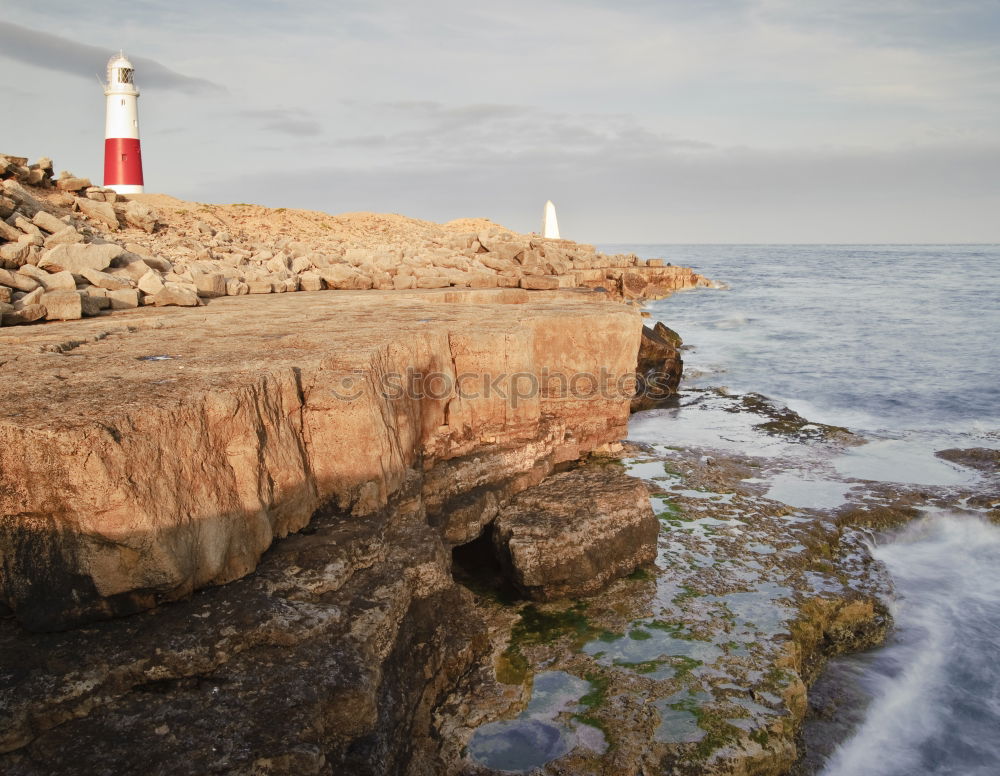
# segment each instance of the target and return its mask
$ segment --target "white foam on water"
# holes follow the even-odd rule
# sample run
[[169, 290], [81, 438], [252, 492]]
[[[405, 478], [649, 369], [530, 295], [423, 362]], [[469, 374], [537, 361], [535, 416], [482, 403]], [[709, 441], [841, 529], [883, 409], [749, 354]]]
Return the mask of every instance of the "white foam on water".
[[887, 565], [896, 585], [895, 631], [888, 645], [867, 657], [848, 658], [863, 666], [862, 680], [872, 699], [860, 728], [832, 754], [821, 776], [959, 776], [996, 776], [1000, 769], [1000, 667], [996, 658], [1000, 632], [1000, 528], [974, 518], [939, 514], [912, 523], [890, 544], [875, 549], [875, 556]]

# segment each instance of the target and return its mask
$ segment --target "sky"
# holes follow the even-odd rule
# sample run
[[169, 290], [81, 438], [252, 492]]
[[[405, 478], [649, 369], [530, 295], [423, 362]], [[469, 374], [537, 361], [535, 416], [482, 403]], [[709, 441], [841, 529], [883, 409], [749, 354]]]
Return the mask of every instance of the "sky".
[[99, 181], [102, 173], [104, 98], [100, 81], [109, 56], [123, 48], [136, 66], [146, 190], [214, 203], [247, 202], [339, 212], [371, 210], [442, 221], [483, 216], [520, 231], [539, 230], [544, 201], [555, 201], [564, 237], [595, 243], [833, 243], [1000, 242], [1000, 0], [507, 0], [491, 3], [450, 0], [169, 0], [101, 0], [0, 0], [0, 153], [54, 159], [56, 166]]

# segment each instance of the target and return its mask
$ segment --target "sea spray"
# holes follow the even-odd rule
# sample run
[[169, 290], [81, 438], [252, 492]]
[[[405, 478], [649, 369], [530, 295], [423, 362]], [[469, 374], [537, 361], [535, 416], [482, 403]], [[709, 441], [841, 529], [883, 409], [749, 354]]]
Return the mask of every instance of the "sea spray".
[[872, 699], [860, 727], [832, 755], [822, 776], [895, 776], [960, 774], [964, 776], [996, 776], [1000, 753], [1000, 664], [996, 659], [1000, 627], [1000, 528], [975, 518], [940, 513], [913, 522], [891, 542], [873, 549], [875, 556], [888, 566], [897, 590], [893, 606], [897, 630], [886, 647], [865, 657], [846, 658], [861, 667], [861, 683]]

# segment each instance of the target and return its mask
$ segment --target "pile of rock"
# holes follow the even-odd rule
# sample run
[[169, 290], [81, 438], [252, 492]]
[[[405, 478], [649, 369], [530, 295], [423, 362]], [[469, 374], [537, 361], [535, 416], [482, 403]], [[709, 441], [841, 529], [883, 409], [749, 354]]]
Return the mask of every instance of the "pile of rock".
[[[579, 287], [605, 290], [624, 299], [656, 298], [707, 282], [687, 268], [664, 266], [662, 260], [643, 260], [632, 254], [605, 256], [589, 245], [518, 234], [488, 222], [472, 221], [442, 226], [400, 217], [359, 214], [337, 217], [294, 211], [297, 220], [283, 221], [285, 209], [271, 210], [246, 205], [200, 206], [162, 197], [171, 207], [152, 208], [156, 195], [124, 197], [64, 171], [55, 179], [51, 159], [30, 164], [22, 157], [0, 156], [0, 323], [7, 325], [76, 318], [146, 305], [195, 306], [212, 297], [333, 289], [370, 290], [428, 289], [449, 287], [548, 290]], [[189, 219], [191, 209], [206, 216]]]

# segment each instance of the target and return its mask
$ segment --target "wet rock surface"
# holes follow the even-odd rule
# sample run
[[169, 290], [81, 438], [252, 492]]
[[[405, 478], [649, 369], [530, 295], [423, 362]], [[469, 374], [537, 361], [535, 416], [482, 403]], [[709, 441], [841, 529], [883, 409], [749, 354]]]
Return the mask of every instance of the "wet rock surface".
[[680, 349], [683, 343], [679, 335], [661, 322], [657, 322], [653, 328], [644, 325], [637, 365], [637, 390], [631, 406], [633, 412], [654, 408], [663, 404], [676, 395], [683, 372], [683, 361], [681, 357]]
[[655, 559], [658, 524], [641, 481], [630, 477], [617, 465], [587, 467], [551, 476], [539, 485], [522, 492], [501, 510], [493, 526], [492, 540], [498, 556], [516, 588], [527, 597], [540, 600], [590, 595], [608, 583]]
[[[546, 759], [532, 774], [808, 774], [858, 720], [832, 717], [851, 708], [850, 687], [837, 690], [822, 682], [810, 708], [810, 690], [832, 657], [881, 644], [893, 623], [885, 602], [892, 594], [891, 580], [871, 555], [869, 537], [941, 508], [982, 520], [989, 512], [970, 503], [991, 484], [948, 467], [938, 472], [944, 484], [911, 485], [844, 475], [878, 443], [780, 412], [776, 427], [774, 406], [758, 398], [695, 390], [681, 392], [679, 407], [633, 417], [632, 445], [623, 459], [628, 473], [645, 481], [660, 527], [656, 567], [635, 574], [586, 599], [528, 603], [512, 601], [500, 590], [477, 589], [477, 609], [490, 627], [493, 664], [476, 677], [482, 704], [460, 690], [441, 709], [455, 714], [442, 723], [450, 774], [494, 775], [502, 770], [496, 755]], [[573, 743], [566, 754], [550, 750], [522, 724], [532, 718], [533, 681], [556, 672], [583, 682], [550, 723], [560, 729], [547, 740]], [[669, 437], [672, 428], [676, 444], [650, 441]], [[809, 504], [815, 489], [821, 503]], [[592, 728], [601, 732], [598, 746]]]

